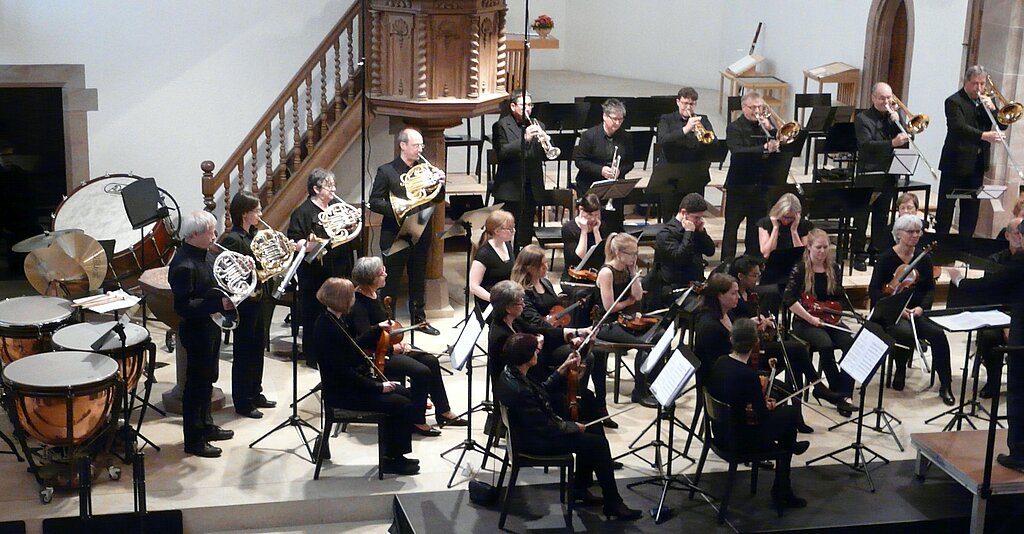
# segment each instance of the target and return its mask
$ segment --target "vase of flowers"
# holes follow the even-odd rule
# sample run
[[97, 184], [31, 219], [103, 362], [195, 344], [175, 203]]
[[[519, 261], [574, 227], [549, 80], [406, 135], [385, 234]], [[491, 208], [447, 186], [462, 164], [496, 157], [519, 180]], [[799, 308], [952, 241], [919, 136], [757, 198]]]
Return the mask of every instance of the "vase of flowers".
[[536, 18], [531, 27], [533, 28], [542, 39], [546, 39], [554, 26], [554, 22], [552, 18], [546, 14], [542, 14]]

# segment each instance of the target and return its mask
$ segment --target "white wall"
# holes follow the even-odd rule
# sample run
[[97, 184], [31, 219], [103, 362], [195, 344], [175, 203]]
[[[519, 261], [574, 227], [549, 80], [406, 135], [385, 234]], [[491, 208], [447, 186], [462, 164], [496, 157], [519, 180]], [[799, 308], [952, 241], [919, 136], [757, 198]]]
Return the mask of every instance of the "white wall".
[[352, 2], [345, 0], [180, 0], [164, 3], [140, 2], [55, 0], [36, 2], [29, 0], [0, 0], [0, 64], [84, 63], [88, 87], [98, 89], [99, 110], [88, 113], [91, 176], [96, 177], [108, 172], [129, 172], [154, 177], [187, 210], [202, 208], [199, 164], [207, 158], [221, 164]]
[[[529, 15], [528, 19], [530, 24], [541, 14], [548, 14], [554, 21], [555, 26], [552, 31], [550, 36], [560, 40], [560, 49], [537, 49], [530, 51], [531, 70], [563, 70], [567, 68], [565, 61], [566, 49], [564, 40], [572, 29], [578, 25], [575, 19], [571, 20], [567, 16], [567, 2], [563, 0], [534, 0], [529, 2]], [[526, 0], [507, 0], [506, 29], [507, 33], [518, 34], [521, 40], [527, 20], [525, 15], [526, 5]]]

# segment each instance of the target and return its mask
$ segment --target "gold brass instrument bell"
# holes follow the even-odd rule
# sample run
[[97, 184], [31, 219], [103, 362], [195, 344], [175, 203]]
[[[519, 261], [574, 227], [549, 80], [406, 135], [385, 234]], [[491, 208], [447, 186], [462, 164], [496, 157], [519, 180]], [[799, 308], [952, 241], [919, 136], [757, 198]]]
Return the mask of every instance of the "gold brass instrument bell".
[[402, 198], [392, 193], [390, 195], [390, 202], [396, 217], [400, 222], [406, 215], [414, 209], [430, 202], [439, 194], [442, 188], [444, 173], [438, 168], [429, 163], [424, 157], [420, 156], [423, 162], [416, 165], [400, 176], [400, 183], [406, 190], [406, 198]]
[[903, 110], [907, 117], [906, 122], [906, 134], [915, 135], [925, 131], [930, 123], [930, 119], [928, 115], [923, 113], [919, 114], [913, 114], [901, 100], [894, 94], [892, 99], [899, 109]]
[[[698, 141], [702, 144], [710, 144], [714, 142], [716, 138], [715, 134], [712, 131], [705, 129], [701, 122], [696, 122], [693, 129]], [[694, 114], [690, 117], [700, 117], [700, 115]]]
[[[782, 146], [793, 142], [799, 134], [801, 130], [800, 124], [796, 122], [784, 122], [782, 118], [772, 109], [770, 105], [764, 104], [762, 111], [759, 115], [761, 117], [766, 117], [771, 124], [779, 124], [775, 138]], [[768, 131], [765, 131], [766, 136], [771, 137]]]
[[259, 221], [265, 228], [258, 231], [252, 240], [250, 247], [258, 263], [256, 271], [258, 280], [262, 283], [274, 277], [287, 270], [291, 263], [293, 257], [292, 242], [281, 232], [275, 230], [259, 217]]
[[1005, 125], [1009, 125], [1014, 123], [1021, 119], [1024, 114], [1024, 105], [1013, 101], [1008, 101], [995, 85], [991, 76], [987, 76], [987, 88], [985, 93], [996, 100], [999, 108], [996, 114], [996, 118], [999, 123]]

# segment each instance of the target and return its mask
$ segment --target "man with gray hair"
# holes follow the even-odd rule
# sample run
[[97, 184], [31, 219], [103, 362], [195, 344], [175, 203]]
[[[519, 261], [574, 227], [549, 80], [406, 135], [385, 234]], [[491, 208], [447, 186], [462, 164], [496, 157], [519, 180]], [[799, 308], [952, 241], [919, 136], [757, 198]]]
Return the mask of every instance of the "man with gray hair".
[[[579, 171], [576, 176], [575, 187], [578, 199], [583, 197], [595, 181], [623, 178], [634, 168], [633, 143], [631, 135], [621, 127], [627, 113], [624, 104], [617, 99], [611, 97], [602, 104], [602, 123], [594, 126], [582, 133], [574, 159], [575, 164]], [[602, 212], [602, 220], [606, 226], [605, 231], [609, 233], [622, 231], [624, 199], [616, 199], [612, 203], [614, 210]]]
[[[938, 167], [942, 172], [938, 190], [938, 201], [936, 217], [936, 233], [948, 234], [951, 227], [955, 201], [947, 198], [953, 189], [976, 189], [982, 187], [984, 175], [990, 163], [992, 143], [998, 142], [1004, 137], [1000, 131], [992, 129], [992, 122], [983, 106], [992, 112], [997, 108], [986, 92], [988, 75], [983, 66], [975, 65], [966, 69], [962, 88], [946, 99], [944, 103], [947, 131]], [[979, 213], [980, 201], [972, 199], [960, 199], [959, 234], [963, 240], [973, 237]], [[1007, 126], [999, 124], [1001, 130]]]
[[180, 232], [183, 242], [169, 265], [168, 280], [172, 291], [175, 311], [181, 319], [179, 327], [179, 339], [188, 356], [182, 400], [184, 443], [184, 451], [188, 454], [211, 458], [220, 456], [222, 449], [209, 445], [210, 441], [224, 440], [233, 437], [233, 432], [214, 425], [211, 413], [211, 393], [219, 372], [219, 355], [221, 330], [210, 318], [211, 314], [234, 308], [231, 301], [218, 290], [211, 265], [206, 261], [207, 251], [216, 239], [216, 220], [210, 212], [196, 210], [183, 218]]

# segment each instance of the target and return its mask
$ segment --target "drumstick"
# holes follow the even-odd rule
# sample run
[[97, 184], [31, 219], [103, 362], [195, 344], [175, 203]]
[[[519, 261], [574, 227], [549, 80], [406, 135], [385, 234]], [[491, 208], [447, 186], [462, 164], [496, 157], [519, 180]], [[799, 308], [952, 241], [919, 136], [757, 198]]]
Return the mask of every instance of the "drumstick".
[[620, 411], [600, 418], [589, 422], [584, 425], [584, 427], [589, 427], [594, 424], [602, 422], [613, 417], [629, 411], [639, 406], [639, 404], [635, 404]]

